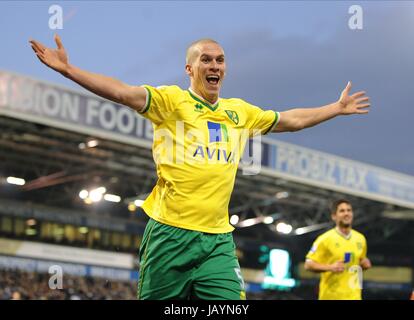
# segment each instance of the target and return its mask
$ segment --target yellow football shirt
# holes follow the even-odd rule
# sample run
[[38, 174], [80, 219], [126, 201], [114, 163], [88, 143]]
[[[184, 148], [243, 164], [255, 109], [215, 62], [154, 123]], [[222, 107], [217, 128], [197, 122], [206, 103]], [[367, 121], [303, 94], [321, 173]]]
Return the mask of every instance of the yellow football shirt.
[[243, 153], [247, 137], [269, 132], [280, 120], [280, 114], [271, 110], [265, 111], [240, 99], [227, 99], [219, 98], [215, 104], [211, 104], [190, 90], [183, 90], [177, 86], [167, 86], [155, 87], [144, 85], [147, 91], [147, 103], [141, 115], [150, 120], [154, 127], [153, 155], [156, 166], [158, 181], [142, 207], [148, 216], [159, 222], [177, 227], [209, 233], [225, 233], [235, 230], [229, 222], [228, 207], [240, 158]]
[[319, 300], [361, 300], [362, 270], [359, 265], [361, 259], [365, 258], [367, 253], [367, 246], [365, 237], [360, 233], [355, 230], [351, 230], [351, 234], [346, 237], [334, 228], [317, 237], [314, 243], [306, 258], [322, 264], [332, 264], [339, 261], [345, 261], [345, 271], [340, 273], [326, 272], [321, 273], [319, 289]]

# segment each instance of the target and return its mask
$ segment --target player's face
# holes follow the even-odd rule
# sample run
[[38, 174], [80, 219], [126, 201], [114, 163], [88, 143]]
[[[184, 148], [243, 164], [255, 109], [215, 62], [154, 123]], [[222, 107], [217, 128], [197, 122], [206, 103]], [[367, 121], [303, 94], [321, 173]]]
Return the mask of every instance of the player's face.
[[351, 227], [353, 220], [353, 213], [352, 206], [349, 204], [345, 203], [341, 203], [337, 208], [336, 212], [332, 216], [333, 220], [335, 221], [337, 226], [346, 228]]
[[192, 85], [196, 92], [208, 100], [213, 103], [217, 100], [225, 75], [226, 67], [224, 52], [222, 48], [218, 44], [212, 43], [205, 43], [198, 46], [198, 53], [190, 67], [191, 73], [188, 73], [192, 79]]

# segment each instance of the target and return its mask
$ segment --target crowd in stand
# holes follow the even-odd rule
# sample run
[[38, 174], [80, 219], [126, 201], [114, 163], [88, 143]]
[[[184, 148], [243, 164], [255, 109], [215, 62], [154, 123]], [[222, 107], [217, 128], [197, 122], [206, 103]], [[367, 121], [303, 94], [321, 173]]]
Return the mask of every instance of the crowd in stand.
[[[49, 286], [51, 275], [47, 273], [42, 273], [26, 272], [18, 270], [0, 269], [0, 300], [136, 300], [137, 294], [137, 281], [116, 281], [107, 279], [68, 275], [63, 275], [61, 288], [51, 289]], [[247, 292], [247, 300], [313, 300], [317, 298], [317, 293], [314, 287], [302, 287], [287, 291], [265, 290], [257, 292]], [[372, 290], [366, 293], [365, 299], [388, 299], [393, 300], [398, 299], [409, 300], [409, 292], [394, 292], [394, 294], [387, 294], [383, 291], [374, 291]], [[414, 299], [414, 290], [413, 295], [412, 299]]]
[[0, 270], [0, 300], [96, 300], [131, 300], [136, 299], [136, 295], [137, 283], [132, 281], [125, 282], [108, 280], [97, 278], [64, 275], [62, 281], [62, 288], [51, 289], [49, 286], [50, 275], [46, 273], [40, 273], [26, 272], [15, 270]]
[[[50, 274], [46, 273], [25, 272], [17, 270], [0, 270], [0, 300], [136, 300], [137, 285], [137, 281], [116, 281], [98, 278], [85, 277], [69, 275], [64, 275], [62, 281], [62, 288], [52, 289], [49, 286]], [[262, 292], [248, 293], [248, 300], [262, 300], [299, 299], [290, 293]]]

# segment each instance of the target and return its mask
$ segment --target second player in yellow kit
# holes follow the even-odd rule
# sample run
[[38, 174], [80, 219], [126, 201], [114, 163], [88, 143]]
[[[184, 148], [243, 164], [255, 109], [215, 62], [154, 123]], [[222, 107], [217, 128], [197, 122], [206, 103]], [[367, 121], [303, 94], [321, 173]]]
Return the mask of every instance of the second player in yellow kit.
[[364, 235], [353, 229], [352, 229], [353, 213], [351, 204], [346, 199], [341, 199], [333, 203], [332, 214], [332, 218], [336, 223], [336, 227], [322, 234], [316, 239], [306, 257], [305, 269], [317, 272], [322, 272], [319, 287], [319, 300], [362, 300], [362, 270], [370, 268], [371, 264], [367, 256], [367, 243]]
[[306, 258], [320, 263], [329, 264], [333, 264], [338, 261], [344, 261], [344, 271], [340, 273], [330, 272], [326, 272], [322, 273], [319, 288], [319, 299], [324, 300], [361, 300], [360, 268], [359, 264], [362, 259], [366, 258], [366, 253], [367, 249], [365, 237], [360, 233], [354, 230], [347, 237], [335, 228], [328, 231], [317, 238]]

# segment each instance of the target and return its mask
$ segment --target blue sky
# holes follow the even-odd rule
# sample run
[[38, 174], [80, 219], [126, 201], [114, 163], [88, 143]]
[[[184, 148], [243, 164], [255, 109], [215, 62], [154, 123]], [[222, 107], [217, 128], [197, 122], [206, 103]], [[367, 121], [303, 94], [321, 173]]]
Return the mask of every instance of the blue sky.
[[[79, 87], [43, 66], [32, 53], [27, 41], [31, 38], [53, 47], [53, 34], [57, 31], [49, 29], [49, 8], [53, 3], [62, 6], [64, 19], [63, 30], [58, 31], [69, 54], [70, 62], [87, 70], [115, 77], [130, 84], [177, 84], [185, 88], [189, 85], [184, 70], [185, 49], [195, 39], [209, 37], [218, 40], [224, 48], [227, 56], [228, 74], [222, 93], [222, 97], [239, 97], [266, 109], [285, 110], [295, 107], [313, 107], [336, 101], [347, 81], [352, 80], [355, 90], [366, 90], [373, 101], [369, 115], [340, 117], [316, 127], [299, 132], [273, 135], [274, 138], [409, 174], [414, 176], [414, 131], [412, 121], [414, 114], [413, 92], [414, 86], [414, 2], [377, 1], [296, 1], [292, 2], [274, 1], [166, 1], [159, 2], [133, 1], [40, 1], [36, 2], [0, 1], [0, 28], [1, 50], [0, 69], [9, 70], [72, 87]], [[351, 30], [348, 26], [349, 15], [348, 8], [354, 4], [360, 4], [363, 10], [363, 30]]]

